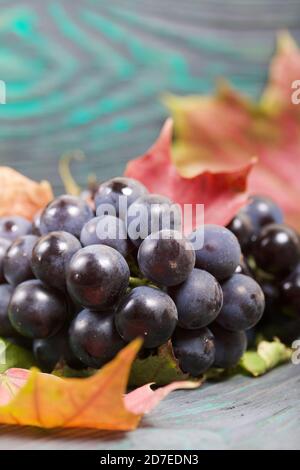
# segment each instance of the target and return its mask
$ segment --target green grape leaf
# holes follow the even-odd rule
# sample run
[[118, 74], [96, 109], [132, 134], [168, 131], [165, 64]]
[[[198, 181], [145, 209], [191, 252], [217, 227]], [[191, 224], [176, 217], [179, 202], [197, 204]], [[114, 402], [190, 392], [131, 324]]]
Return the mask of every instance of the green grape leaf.
[[14, 344], [6, 339], [0, 338], [0, 373], [3, 373], [7, 370], [11, 368], [20, 368], [29, 369], [36, 364], [33, 354], [29, 351], [19, 346]]
[[260, 376], [279, 365], [284, 363], [290, 360], [292, 354], [292, 350], [275, 338], [274, 341], [268, 342], [270, 341], [261, 340], [257, 347], [257, 351], [246, 351], [240, 361], [239, 366], [243, 371], [255, 377]]
[[267, 371], [267, 367], [265, 362], [256, 351], [246, 351], [240, 361], [240, 366], [244, 371], [248, 372], [255, 377], [257, 377], [266, 373]]
[[180, 369], [177, 361], [174, 355], [170, 341], [168, 343], [162, 346], [158, 349], [157, 354], [154, 354], [142, 359], [138, 357], [133, 363], [129, 380], [129, 387], [138, 387], [150, 383], [154, 383], [161, 386], [171, 383], [172, 381], [185, 380], [189, 378], [188, 374], [183, 373]]
[[272, 369], [278, 365], [290, 360], [292, 355], [292, 350], [286, 346], [277, 339], [276, 338], [273, 342], [261, 341], [258, 346], [257, 351], [259, 355], [265, 362], [268, 370]]

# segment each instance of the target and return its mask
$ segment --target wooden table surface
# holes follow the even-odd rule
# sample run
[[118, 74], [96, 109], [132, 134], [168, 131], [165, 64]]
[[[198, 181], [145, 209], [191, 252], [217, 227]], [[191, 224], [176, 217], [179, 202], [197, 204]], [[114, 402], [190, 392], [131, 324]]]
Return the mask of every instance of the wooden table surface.
[[300, 43], [300, 0], [294, 0], [94, 0], [0, 0], [1, 15], [0, 30], [0, 80], [4, 80], [7, 86], [7, 105], [0, 105], [0, 164], [9, 164], [33, 178], [49, 178], [57, 193], [63, 189], [57, 170], [59, 157], [64, 152], [79, 148], [87, 155], [87, 161], [73, 166], [76, 177], [83, 185], [86, 181], [88, 173], [94, 172], [101, 181], [122, 172], [127, 160], [145, 151], [153, 141], [168, 114], [160, 99], [165, 92], [184, 94], [214, 92], [216, 78], [225, 77], [242, 92], [258, 98], [266, 79], [269, 62], [275, 48], [277, 31], [287, 29]]
[[[94, 172], [100, 180], [122, 173], [128, 159], [146, 150], [158, 133], [167, 113], [160, 100], [161, 94], [167, 91], [180, 94], [213, 92], [216, 77], [224, 76], [243, 92], [258, 98], [267, 74], [268, 64], [275, 47], [276, 31], [286, 28], [300, 41], [300, 0], [184, 0], [116, 0], [112, 2], [84, 0], [44, 0], [0, 0], [1, 13], [0, 34], [0, 79], [5, 81], [7, 88], [7, 105], [0, 105], [0, 165], [11, 165], [33, 178], [50, 180], [56, 192], [64, 190], [57, 171], [59, 157], [64, 152], [80, 148], [89, 157], [85, 163], [73, 167], [77, 179], [84, 185], [88, 174]], [[223, 383], [206, 385], [201, 390], [173, 392], [156, 410], [143, 420], [138, 430], [129, 434], [115, 433], [60, 431], [45, 432], [37, 429], [0, 427], [0, 448], [22, 449], [71, 448], [120, 449], [289, 448], [300, 448], [300, 366], [289, 365], [280, 368], [259, 379], [236, 377]]]
[[237, 376], [220, 383], [210, 383], [197, 390], [189, 391], [177, 391], [168, 396], [156, 409], [143, 419], [138, 429], [131, 433], [68, 430], [64, 431], [46, 431], [34, 428], [23, 428], [4, 426], [0, 427], [0, 450], [7, 449], [67, 449], [150, 450], [164, 450], [243, 449], [300, 449], [300, 365], [285, 365], [258, 379], [254, 379]]

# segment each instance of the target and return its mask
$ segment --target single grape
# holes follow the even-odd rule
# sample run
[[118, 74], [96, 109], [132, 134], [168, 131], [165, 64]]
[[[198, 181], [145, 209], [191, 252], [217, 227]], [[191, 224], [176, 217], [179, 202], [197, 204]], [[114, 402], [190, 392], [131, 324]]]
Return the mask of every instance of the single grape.
[[187, 240], [178, 232], [171, 230], [162, 230], [162, 231], [149, 235], [142, 243], [139, 248], [138, 255], [138, 262], [140, 270], [145, 277], [156, 283], [166, 286], [172, 286], [180, 284], [186, 279], [193, 269], [195, 264], [195, 253], [192, 244]]
[[83, 225], [89, 220], [93, 218], [94, 214], [90, 206], [84, 201], [78, 197], [67, 195], [62, 195], [53, 200], [44, 210], [41, 216], [40, 225], [40, 230], [43, 235], [55, 231], [63, 231], [68, 232], [78, 238], [79, 238]]
[[[207, 271], [217, 278], [219, 280], [223, 280], [231, 276], [235, 271], [240, 262], [241, 256], [241, 251], [239, 243], [235, 235], [231, 231], [224, 227], [209, 224], [199, 227], [198, 232], [203, 231], [204, 240], [202, 249], [196, 249], [196, 267]], [[192, 242], [195, 234], [191, 234], [190, 238]]]
[[74, 300], [85, 307], [97, 310], [104, 310], [112, 308], [120, 299], [125, 292], [128, 286], [130, 273], [127, 263], [121, 254], [112, 248], [104, 245], [90, 245], [78, 251], [71, 259], [67, 272], [67, 285], [69, 293]]
[[265, 280], [265, 281], [259, 283], [261, 287], [265, 297], [265, 308], [263, 316], [261, 321], [268, 320], [266, 321], [272, 320], [274, 316], [276, 311], [280, 309], [281, 305], [280, 292], [279, 288], [276, 283], [274, 283]]
[[213, 323], [210, 328], [214, 336], [215, 354], [215, 359], [213, 365], [218, 368], [228, 368], [236, 366], [240, 359], [244, 353], [247, 347], [247, 339], [245, 331], [229, 331], [224, 329], [219, 325]]
[[300, 270], [296, 270], [292, 273], [281, 283], [280, 290], [281, 296], [284, 306], [288, 308], [292, 312], [290, 313], [297, 314], [300, 318]]
[[82, 369], [84, 366], [78, 358], [74, 354], [70, 347], [68, 330], [64, 328], [53, 337], [41, 339], [35, 339], [33, 342], [33, 352], [38, 365], [44, 372], [52, 372], [57, 364], [60, 362], [64, 363], [73, 369]]
[[35, 214], [32, 224], [32, 229], [31, 231], [33, 235], [40, 236], [42, 235], [40, 226], [41, 222], [42, 209]]
[[5, 283], [6, 283], [6, 278], [5, 280], [3, 269], [4, 259], [7, 251], [11, 244], [12, 243], [8, 240], [3, 238], [0, 238], [0, 284]]
[[272, 224], [263, 228], [255, 243], [253, 254], [258, 268], [270, 274], [281, 277], [284, 277], [294, 270], [300, 259], [300, 244], [298, 234], [291, 228], [285, 225]]
[[115, 249], [125, 257], [127, 257], [130, 251], [130, 242], [128, 238], [125, 222], [123, 220], [111, 215], [104, 215], [92, 219], [85, 224], [82, 229], [80, 239], [83, 246], [95, 245], [96, 244], [101, 244], [109, 246]]
[[167, 294], [158, 289], [145, 286], [141, 286], [135, 288], [121, 300], [119, 307], [115, 316], [115, 321], [116, 327], [121, 337], [127, 342], [132, 340], [137, 337], [144, 337], [144, 348], [155, 348], [165, 343], [172, 335], [176, 326], [178, 318], [175, 304]]
[[[148, 193], [148, 191], [144, 185], [137, 180], [126, 177], [115, 177], [101, 184], [95, 194], [94, 199], [97, 210], [97, 215], [101, 216], [107, 214], [116, 216], [125, 219], [126, 217], [126, 212], [129, 206], [138, 198]], [[112, 206], [113, 211], [107, 212], [107, 206]], [[124, 207], [122, 207], [122, 198], [124, 203]]]
[[193, 269], [186, 281], [179, 285], [169, 289], [169, 293], [176, 305], [178, 313], [178, 322], [180, 327], [187, 329], [198, 329], [206, 326], [216, 319], [222, 306], [223, 298], [221, 286], [211, 274], [203, 270], [197, 269]]
[[254, 227], [251, 220], [249, 216], [241, 211], [232, 219], [232, 220], [227, 227], [236, 237], [238, 240], [240, 245], [243, 250], [247, 247], [254, 233]]
[[181, 211], [178, 205], [174, 203], [167, 197], [155, 194], [147, 194], [139, 198], [129, 207], [127, 218], [127, 228], [129, 236], [135, 246], [139, 246], [144, 239], [150, 234], [164, 229], [175, 230], [180, 230], [181, 226]]
[[8, 240], [13, 241], [20, 237], [20, 236], [30, 234], [32, 226], [30, 222], [24, 218], [20, 216], [8, 216], [4, 217], [0, 217], [0, 237]]
[[69, 333], [70, 337], [70, 343], [75, 356], [83, 363], [87, 366], [95, 368], [99, 368], [114, 358], [115, 356], [126, 344], [117, 333], [114, 323], [113, 312], [99, 313], [84, 308], [72, 322]]
[[8, 284], [1, 284], [0, 287], [0, 336], [5, 337], [16, 336], [17, 334], [16, 330], [13, 327], [8, 317], [8, 308], [13, 291], [14, 290], [12, 286]]
[[208, 328], [204, 328], [196, 330], [188, 330], [177, 328], [172, 340], [174, 354], [178, 361], [180, 369], [184, 372], [196, 377], [202, 374], [212, 366], [215, 358], [215, 353], [214, 338], [211, 332]]
[[274, 223], [279, 224], [283, 224], [283, 213], [279, 206], [271, 199], [269, 197], [261, 196], [251, 196], [249, 199], [249, 204], [240, 211], [239, 214], [243, 214], [250, 218], [255, 233], [259, 233], [262, 227]]
[[55, 231], [41, 237], [35, 245], [32, 254], [32, 269], [36, 277], [48, 285], [61, 290], [65, 290], [66, 286], [66, 271], [72, 257], [77, 251], [81, 249], [81, 245], [78, 239], [71, 234], [63, 231]]
[[57, 291], [48, 287], [38, 280], [30, 280], [22, 283], [17, 286], [11, 298], [8, 310], [9, 319], [15, 329], [22, 335], [31, 338], [45, 338], [56, 334], [62, 327], [67, 317], [67, 309], [64, 296]]
[[31, 235], [24, 235], [15, 240], [7, 251], [3, 263], [3, 270], [6, 281], [13, 285], [17, 285], [27, 280], [35, 278], [31, 267], [31, 261], [32, 251], [34, 246], [38, 239], [38, 237]]
[[256, 325], [261, 318], [263, 314], [265, 306], [265, 301], [263, 291], [257, 282], [251, 277], [240, 274], [234, 274], [233, 276], [222, 284], [223, 298], [223, 305], [219, 314], [216, 320], [223, 328], [234, 331], [246, 330]]

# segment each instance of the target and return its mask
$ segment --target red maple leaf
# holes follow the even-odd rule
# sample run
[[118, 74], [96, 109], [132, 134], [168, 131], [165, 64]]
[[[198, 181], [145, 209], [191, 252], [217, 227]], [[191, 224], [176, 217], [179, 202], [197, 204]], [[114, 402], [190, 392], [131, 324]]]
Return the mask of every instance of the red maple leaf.
[[[181, 176], [172, 162], [171, 155], [172, 120], [168, 119], [164, 125], [159, 137], [152, 147], [143, 155], [129, 162], [125, 171], [125, 175], [139, 180], [148, 188], [150, 192], [165, 195], [182, 206], [186, 204], [203, 204], [205, 223], [213, 223], [226, 225], [246, 202], [247, 198], [246, 185], [248, 174], [253, 165], [254, 161], [249, 162], [238, 169], [228, 171], [216, 172], [205, 171], [190, 178]], [[185, 225], [185, 233], [189, 232], [195, 228], [195, 211], [193, 211], [192, 225]]]
[[299, 182], [300, 160], [300, 103], [293, 102], [292, 95], [300, 97], [300, 92], [295, 87], [300, 85], [300, 51], [292, 39], [286, 32], [279, 36], [278, 50], [271, 63], [268, 83], [260, 100], [256, 103], [242, 96], [226, 84], [220, 85], [215, 96], [166, 97], [166, 102], [173, 114], [175, 121], [176, 139], [173, 149], [173, 156], [177, 169], [182, 175], [191, 177], [204, 171], [225, 171], [244, 165], [254, 156], [258, 157], [258, 163], [249, 177], [249, 191], [252, 193], [269, 195], [284, 209], [287, 222], [300, 230], [300, 186]]

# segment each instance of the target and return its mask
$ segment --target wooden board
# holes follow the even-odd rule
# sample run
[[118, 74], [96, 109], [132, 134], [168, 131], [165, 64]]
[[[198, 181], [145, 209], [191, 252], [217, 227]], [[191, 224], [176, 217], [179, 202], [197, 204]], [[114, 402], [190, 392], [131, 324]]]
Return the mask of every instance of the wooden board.
[[300, 365], [285, 365], [258, 379], [254, 379], [238, 376], [220, 383], [208, 384], [197, 390], [174, 392], [166, 399], [149, 415], [143, 419], [139, 428], [131, 433], [66, 430], [67, 431], [48, 431], [32, 428], [0, 427], [0, 449], [110, 449], [129, 450], [142, 449], [184, 450], [198, 449], [300, 449]]
[[80, 148], [89, 157], [85, 164], [73, 166], [77, 180], [84, 184], [89, 173], [94, 172], [102, 180], [122, 172], [127, 160], [146, 150], [156, 136], [167, 114], [161, 100], [163, 92], [182, 94], [213, 92], [216, 78], [223, 76], [244, 93], [258, 97], [267, 76], [267, 67], [275, 47], [277, 30], [288, 29], [300, 42], [300, 0], [121, 0], [109, 1], [105, 0], [26, 0], [1, 0], [0, 4], [1, 12], [0, 35], [0, 79], [7, 83], [7, 105], [0, 105], [0, 163], [12, 165], [29, 176], [37, 178], [48, 177], [58, 192], [63, 189], [57, 170], [58, 159], [63, 152]]
[[[151, 144], [167, 114], [161, 100], [162, 92], [183, 94], [213, 92], [216, 77], [224, 76], [243, 92], [258, 98], [267, 74], [267, 67], [275, 46], [276, 31], [287, 28], [300, 41], [300, 0], [158, 0], [71, 0], [50, 1], [46, 0], [1, 0], [0, 44], [0, 78], [7, 84], [7, 105], [0, 105], [0, 164], [11, 165], [33, 178], [49, 178], [57, 192], [63, 191], [57, 170], [58, 159], [63, 152], [80, 148], [89, 157], [85, 163], [73, 167], [77, 179], [84, 185], [90, 172], [101, 180], [121, 173], [128, 159], [142, 152]], [[142, 449], [265, 448], [300, 448], [299, 367], [289, 365], [278, 369], [258, 380], [236, 377], [224, 383], [209, 385], [198, 391], [173, 393], [147, 418], [136, 432], [130, 434], [68, 431], [46, 432], [41, 430], [0, 427], [0, 448], [77, 448]]]

